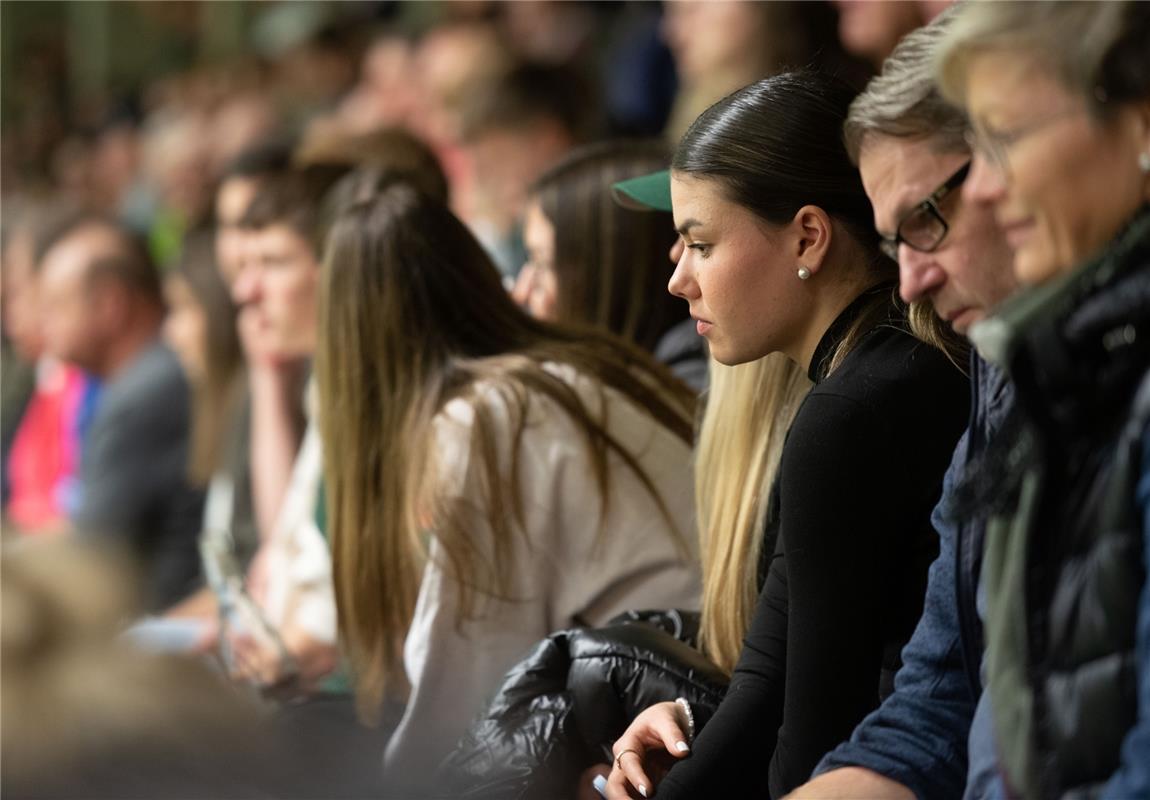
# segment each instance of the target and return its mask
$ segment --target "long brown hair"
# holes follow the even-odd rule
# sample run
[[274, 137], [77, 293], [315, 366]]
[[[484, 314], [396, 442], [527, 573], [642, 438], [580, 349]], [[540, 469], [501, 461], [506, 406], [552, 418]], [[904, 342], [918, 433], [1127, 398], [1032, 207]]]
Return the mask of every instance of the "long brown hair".
[[[614, 456], [633, 471], [667, 513], [659, 494], [635, 458], [607, 430], [606, 421], [585, 404], [571, 386], [543, 367], [548, 363], [565, 364], [628, 399], [686, 442], [691, 441], [692, 394], [640, 349], [604, 332], [551, 325], [528, 317], [507, 296], [495, 267], [467, 229], [441, 204], [403, 183], [377, 188], [375, 175], [366, 170], [350, 178], [359, 187], [339, 193], [352, 202], [335, 217], [329, 238], [322, 282], [317, 370], [339, 627], [357, 679], [361, 711], [371, 715], [398, 669], [426, 555], [426, 532], [432, 530], [445, 555], [443, 567], [460, 586], [459, 617], [469, 616], [479, 595], [498, 596], [510, 569], [513, 529], [524, 520], [519, 493], [520, 466], [513, 446], [509, 472], [497, 459], [498, 434], [489, 400], [494, 392], [510, 412], [513, 445], [520, 441], [533, 396], [553, 401], [581, 430], [605, 507], [609, 493], [609, 457]], [[432, 437], [434, 422], [446, 403], [454, 398], [469, 400], [475, 410], [468, 478], [478, 482], [482, 499], [466, 508], [441, 496]], [[473, 532], [479, 514], [494, 532], [493, 542], [476, 542]]]
[[651, 352], [670, 327], [688, 317], [688, 305], [665, 290], [675, 267], [667, 255], [676, 238], [670, 212], [630, 210], [615, 202], [610, 191], [613, 183], [667, 168], [670, 156], [664, 145], [658, 142], [616, 141], [592, 144], [575, 151], [543, 174], [534, 184], [532, 195], [555, 230], [556, 320], [597, 325], [631, 340]]
[[206, 485], [221, 464], [226, 432], [241, 399], [243, 383], [244, 361], [236, 326], [237, 310], [216, 264], [213, 232], [207, 229], [199, 229], [186, 236], [173, 274], [183, 279], [202, 310], [207, 323], [204, 346], [204, 372], [191, 380], [193, 403], [191, 449], [189, 460], [189, 476], [198, 485]]

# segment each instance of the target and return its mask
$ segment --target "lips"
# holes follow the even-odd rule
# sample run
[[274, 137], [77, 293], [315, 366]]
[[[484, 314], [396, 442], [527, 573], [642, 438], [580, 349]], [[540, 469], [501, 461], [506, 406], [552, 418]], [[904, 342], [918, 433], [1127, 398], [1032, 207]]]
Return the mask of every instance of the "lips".
[[696, 317], [692, 314], [692, 318], [696, 320], [696, 327], [697, 333], [701, 336], [705, 336], [708, 331], [713, 327], [713, 324], [709, 321]]

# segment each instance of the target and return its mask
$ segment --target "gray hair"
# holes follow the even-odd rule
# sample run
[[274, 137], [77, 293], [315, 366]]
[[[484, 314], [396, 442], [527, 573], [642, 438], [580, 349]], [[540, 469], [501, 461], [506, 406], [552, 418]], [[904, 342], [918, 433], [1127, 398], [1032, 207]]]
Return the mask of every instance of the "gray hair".
[[942, 94], [957, 103], [965, 102], [966, 81], [971, 59], [986, 52], [1012, 52], [1037, 57], [1065, 87], [1087, 99], [1096, 114], [1102, 114], [1110, 101], [1120, 102], [1150, 96], [1150, 4], [1120, 0], [1105, 2], [1083, 2], [1079, 0], [1039, 0], [1035, 2], [967, 2], [936, 53], [935, 72]]
[[965, 114], [942, 97], [935, 83], [933, 71], [936, 51], [959, 15], [960, 4], [946, 9], [929, 24], [906, 35], [883, 64], [882, 73], [871, 80], [864, 91], [852, 102], [844, 128], [844, 140], [851, 159], [856, 165], [865, 138], [872, 134], [901, 138], [932, 138], [940, 152], [967, 151], [964, 135], [967, 125]]

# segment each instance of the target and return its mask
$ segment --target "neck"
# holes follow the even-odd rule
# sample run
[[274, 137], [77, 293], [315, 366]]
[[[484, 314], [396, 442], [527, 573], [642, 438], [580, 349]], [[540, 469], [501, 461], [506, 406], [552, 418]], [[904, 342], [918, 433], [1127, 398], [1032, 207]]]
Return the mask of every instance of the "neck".
[[811, 278], [813, 299], [811, 304], [810, 323], [796, 342], [790, 347], [782, 351], [806, 373], [810, 370], [812, 360], [820, 341], [837, 318], [856, 298], [875, 283], [875, 277], [859, 266], [863, 262], [860, 255], [852, 253], [849, 262], [825, 264], [819, 274]]

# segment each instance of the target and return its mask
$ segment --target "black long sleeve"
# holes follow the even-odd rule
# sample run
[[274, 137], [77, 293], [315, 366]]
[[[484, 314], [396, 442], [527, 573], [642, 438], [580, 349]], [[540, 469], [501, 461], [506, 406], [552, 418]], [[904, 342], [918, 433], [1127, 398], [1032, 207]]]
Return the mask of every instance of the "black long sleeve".
[[727, 697], [694, 742], [691, 756], [676, 765], [656, 789], [659, 798], [722, 796], [781, 796], [806, 780], [822, 756], [849, 736], [855, 725], [877, 705], [885, 653], [907, 641], [921, 610], [927, 570], [938, 545], [929, 521], [951, 453], [966, 421], [969, 397], [963, 376], [941, 353], [892, 328], [880, 328], [868, 334], [835, 372], [811, 391], [788, 434], [779, 477], [779, 538]]

